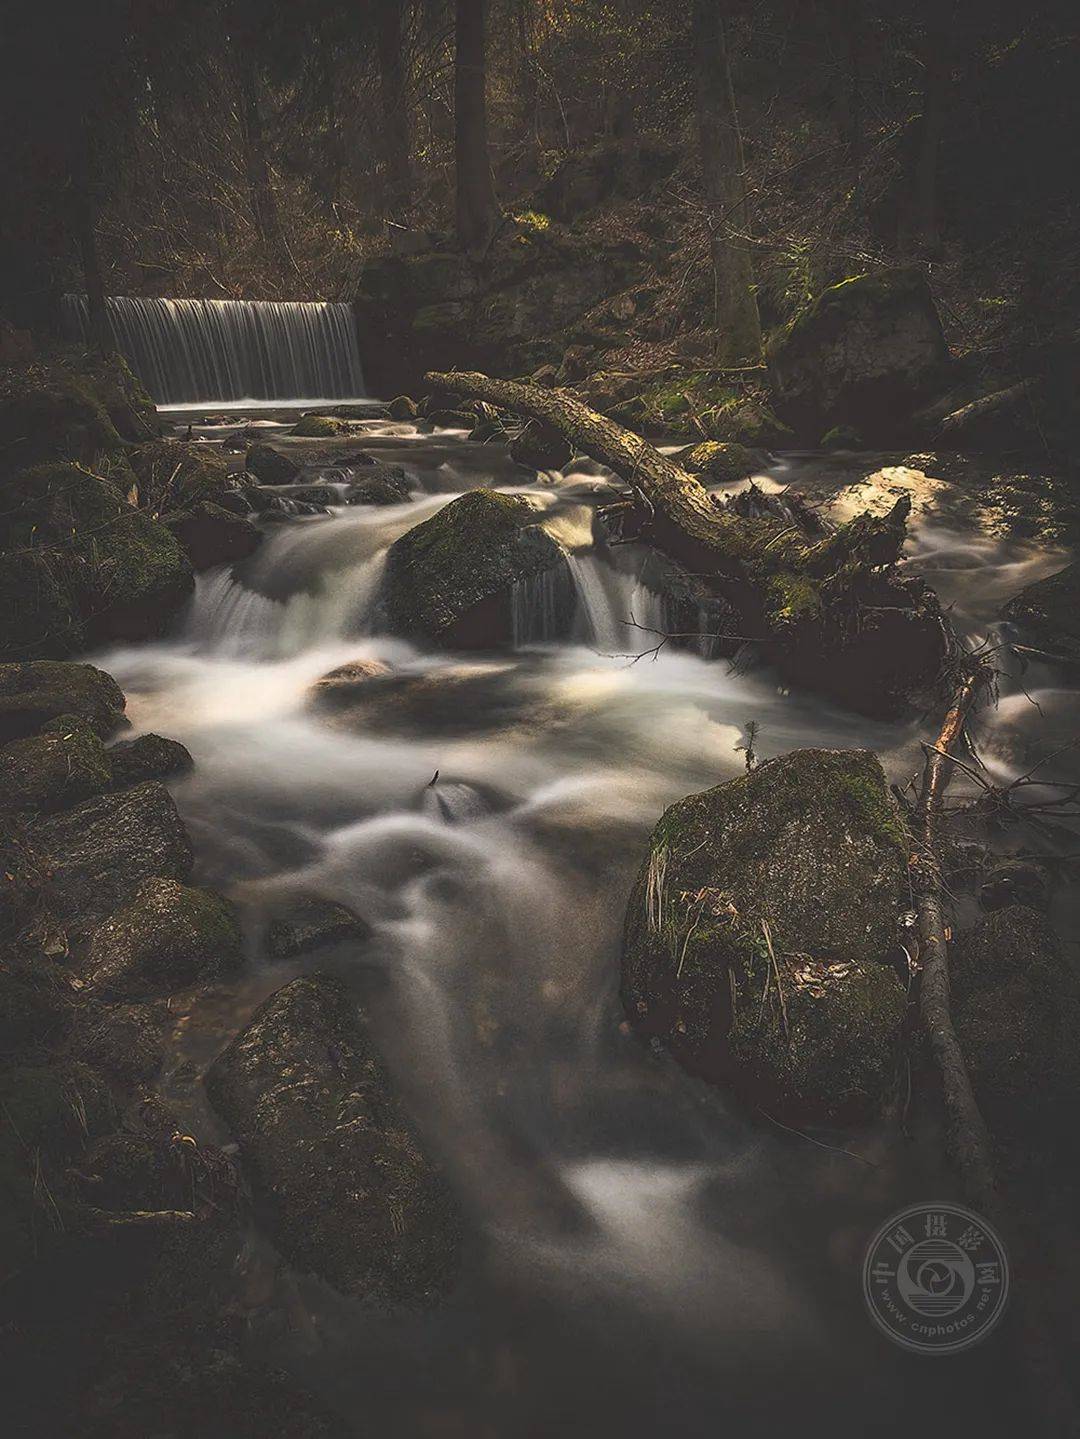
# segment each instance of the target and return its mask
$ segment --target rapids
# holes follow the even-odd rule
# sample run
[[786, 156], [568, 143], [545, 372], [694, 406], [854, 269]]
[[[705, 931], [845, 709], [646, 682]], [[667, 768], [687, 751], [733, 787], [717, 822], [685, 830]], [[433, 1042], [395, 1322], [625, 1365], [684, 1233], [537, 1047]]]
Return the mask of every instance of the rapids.
[[[805, 745], [872, 747], [901, 786], [917, 771], [924, 722], [872, 722], [782, 687], [768, 672], [656, 646], [664, 614], [632, 546], [606, 557], [590, 548], [589, 510], [605, 480], [590, 468], [531, 482], [498, 449], [372, 422], [364, 446], [417, 476], [414, 503], [388, 509], [341, 509], [276, 526], [251, 562], [201, 576], [184, 630], [168, 641], [94, 656], [126, 689], [132, 724], [183, 740], [197, 765], [173, 790], [196, 843], [200, 881], [226, 889], [247, 912], [249, 970], [176, 1014], [167, 1092], [202, 1132], [215, 1132], [198, 1075], [259, 1000], [304, 966], [349, 974], [372, 1010], [381, 1045], [475, 1226], [474, 1248], [459, 1292], [437, 1313], [374, 1314], [287, 1268], [256, 1233], [238, 1260], [237, 1283], [254, 1351], [296, 1371], [371, 1433], [475, 1436], [776, 1434], [919, 1435], [999, 1430], [998, 1339], [940, 1366], [888, 1346], [864, 1316], [859, 1271], [864, 1236], [902, 1202], [934, 1197], [940, 1180], [923, 1136], [903, 1145], [876, 1131], [838, 1140], [861, 1158], [825, 1147], [835, 1136], [800, 1137], [698, 1085], [626, 1033], [618, 1003], [618, 955], [624, 903], [649, 830], [668, 802], [743, 772], [750, 724], [760, 758]], [[387, 545], [456, 494], [481, 482], [535, 494], [572, 557], [578, 616], [569, 642], [550, 644], [543, 593], [519, 595], [518, 647], [496, 657], [428, 654], [379, 632], [377, 594]], [[988, 634], [1001, 599], [1060, 563], [1060, 555], [1022, 541], [990, 539], [961, 520], [927, 511], [915, 523], [910, 553], [972, 636]], [[429, 678], [428, 700], [354, 730], [328, 727], [306, 704], [310, 684], [336, 665], [364, 655]], [[348, 904], [372, 924], [374, 940], [285, 965], [264, 958], [259, 939], [270, 896], [308, 888]], [[984, 721], [983, 746], [1001, 774], [1018, 773], [1075, 721], [1075, 697], [1033, 669], [1021, 689], [1005, 680], [1003, 704]], [[771, 476], [788, 484], [810, 463], [788, 459]]]

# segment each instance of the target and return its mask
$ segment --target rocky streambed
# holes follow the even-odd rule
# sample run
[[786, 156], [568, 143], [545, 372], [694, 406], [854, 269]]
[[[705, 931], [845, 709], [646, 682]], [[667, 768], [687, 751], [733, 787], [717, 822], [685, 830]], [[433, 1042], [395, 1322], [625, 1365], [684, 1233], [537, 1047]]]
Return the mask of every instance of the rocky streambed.
[[[991, 1433], [1016, 1430], [1007, 1331], [965, 1360], [965, 1383], [886, 1346], [863, 1315], [857, 1277], [865, 1235], [904, 1200], [949, 1193], [934, 1096], [914, 1034], [905, 796], [928, 726], [917, 712], [867, 718], [787, 685], [738, 643], [724, 614], [641, 546], [598, 543], [592, 512], [613, 495], [610, 476], [573, 460], [548, 473], [404, 416], [330, 436], [250, 437], [231, 479], [212, 442], [152, 440], [131, 465], [190, 566], [165, 615], [81, 662], [18, 660], [0, 668], [6, 831], [4, 1113], [5, 1352], [17, 1370], [16, 1423], [34, 1434], [714, 1433], [719, 1416], [737, 1432], [954, 1432], [959, 1411]], [[1074, 1270], [1068, 1116], [1076, 1090], [1076, 969], [1063, 942], [1076, 902], [1067, 825], [1011, 826], [975, 805], [958, 820], [947, 861], [957, 929], [955, 1018], [1009, 1177]], [[1044, 762], [1068, 780], [1076, 710], [1060, 603], [1065, 553], [986, 531], [984, 497], [925, 466], [852, 464], [751, 457], [759, 487], [780, 490], [797, 475], [836, 508], [916, 496], [909, 558], [969, 635], [993, 634], [1005, 601], [1035, 653], [978, 722], [986, 776], [1000, 787]], [[54, 590], [92, 644], [96, 589], [64, 563]], [[216, 476], [213, 501], [186, 493], [183, 523], [173, 503], [182, 476]], [[982, 800], [983, 785], [959, 776], [958, 799]]]

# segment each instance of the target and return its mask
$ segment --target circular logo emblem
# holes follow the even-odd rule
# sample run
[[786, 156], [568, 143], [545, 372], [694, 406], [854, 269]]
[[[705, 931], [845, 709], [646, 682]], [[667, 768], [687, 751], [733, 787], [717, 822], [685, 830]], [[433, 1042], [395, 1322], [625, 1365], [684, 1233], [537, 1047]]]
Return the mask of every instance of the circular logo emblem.
[[896, 1343], [919, 1353], [945, 1354], [967, 1349], [987, 1336], [1005, 1310], [1009, 1286], [1009, 1270], [1004, 1246], [992, 1227], [971, 1210], [947, 1202], [914, 1205], [888, 1218], [867, 1246], [863, 1270], [864, 1291], [870, 1314], [879, 1328]]

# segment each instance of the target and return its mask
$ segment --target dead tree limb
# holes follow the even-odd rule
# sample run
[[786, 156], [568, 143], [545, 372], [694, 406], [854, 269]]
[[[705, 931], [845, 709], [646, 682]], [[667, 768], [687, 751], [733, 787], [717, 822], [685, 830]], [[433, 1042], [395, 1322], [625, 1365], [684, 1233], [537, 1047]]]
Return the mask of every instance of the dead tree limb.
[[952, 751], [988, 678], [983, 666], [972, 666], [956, 691], [935, 745], [928, 748], [914, 822], [918, 851], [913, 857], [912, 878], [917, 900], [922, 974], [919, 995], [920, 1019], [941, 1077], [949, 1134], [949, 1144], [968, 1201], [988, 1215], [997, 1205], [997, 1186], [990, 1135], [975, 1098], [965, 1060], [951, 1018], [950, 989], [941, 864], [938, 854], [939, 832], [943, 801], [954, 767]]
[[633, 519], [632, 538], [654, 546], [735, 608], [740, 633], [763, 645], [762, 654], [796, 684], [824, 691], [867, 713], [891, 713], [904, 706], [913, 693], [931, 686], [943, 667], [949, 644], [948, 630], [935, 597], [921, 581], [898, 573], [910, 504], [905, 496], [883, 518], [864, 514], [823, 536], [797, 507], [747, 507], [715, 497], [693, 476], [638, 435], [588, 407], [569, 391], [489, 377], [477, 372], [430, 372], [425, 378], [434, 388], [492, 404], [554, 428], [577, 448], [616, 473], [634, 492]]

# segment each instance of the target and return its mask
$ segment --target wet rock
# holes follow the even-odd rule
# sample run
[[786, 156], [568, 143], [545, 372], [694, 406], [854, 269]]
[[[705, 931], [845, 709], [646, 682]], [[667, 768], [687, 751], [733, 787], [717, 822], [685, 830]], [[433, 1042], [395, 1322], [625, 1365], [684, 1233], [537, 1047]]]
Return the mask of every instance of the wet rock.
[[1046, 867], [1037, 861], [1016, 857], [994, 864], [985, 875], [978, 891], [979, 904], [985, 911], [992, 911], [1012, 905], [1019, 905], [1038, 910], [1045, 910], [1049, 899], [1050, 884]]
[[274, 959], [284, 959], [342, 941], [365, 939], [371, 933], [367, 924], [345, 906], [315, 897], [301, 897], [292, 902], [286, 910], [273, 918], [268, 929], [267, 950]]
[[206, 1076], [209, 1097], [235, 1133], [252, 1186], [277, 1243], [295, 1264], [318, 1273], [342, 1291], [384, 1304], [427, 1304], [451, 1287], [458, 1264], [460, 1221], [446, 1185], [424, 1154], [353, 997], [339, 981], [319, 975], [297, 979], [271, 997], [217, 1059]]
[[1075, 562], [1062, 570], [1027, 587], [1006, 604], [1003, 611], [1004, 617], [1022, 627], [1026, 634], [1036, 646], [1072, 660], [1080, 660], [1080, 563]]
[[9, 1064], [13, 1056], [35, 1052], [58, 1041], [69, 1027], [72, 1015], [71, 995], [66, 976], [59, 970], [38, 956], [25, 953], [12, 946], [7, 948], [0, 969], [0, 1050]]
[[88, 969], [94, 987], [120, 993], [174, 992], [200, 980], [213, 979], [240, 966], [240, 931], [232, 905], [220, 895], [208, 890], [190, 888], [171, 879], [155, 878], [143, 881], [131, 902], [119, 909], [95, 929], [90, 939]]
[[349, 431], [352, 427], [351, 422], [343, 418], [329, 415], [308, 414], [301, 417], [291, 432], [295, 437], [312, 438], [332, 438]]
[[768, 456], [739, 443], [714, 441], [702, 442], [678, 453], [673, 457], [679, 465], [690, 473], [699, 476], [707, 483], [719, 484], [734, 483], [760, 471], [768, 465]]
[[839, 425], [831, 428], [822, 436], [820, 443], [822, 449], [834, 452], [857, 451], [865, 448], [865, 443], [861, 435], [854, 427], [846, 425]]
[[0, 807], [14, 809], [61, 810], [110, 788], [112, 777], [108, 754], [101, 739], [88, 724], [77, 716], [67, 715], [48, 722], [41, 734], [10, 742], [0, 752]]
[[1075, 1110], [1080, 1091], [1080, 1054], [1075, 1041], [1080, 1028], [1080, 986], [1054, 932], [1036, 910], [1017, 905], [991, 913], [971, 930], [958, 934], [951, 955], [953, 1020], [980, 1108], [995, 1134], [1038, 1144], [1044, 1138], [1057, 1145], [1075, 1129]]
[[538, 524], [539, 512], [529, 499], [478, 489], [460, 497], [395, 542], [388, 553], [381, 600], [391, 632], [447, 648], [487, 648], [509, 642], [513, 636], [513, 589], [565, 565], [566, 550]]
[[99, 735], [107, 737], [126, 725], [124, 695], [110, 675], [90, 665], [41, 660], [11, 664], [0, 664], [0, 740], [8, 740], [33, 734], [50, 721], [62, 716], [73, 715], [83, 720]]
[[214, 503], [200, 501], [186, 509], [174, 511], [164, 517], [163, 523], [178, 540], [195, 572], [244, 559], [254, 552], [262, 541], [262, 534], [251, 521]]
[[416, 403], [409, 395], [400, 395], [393, 399], [388, 406], [388, 412], [391, 419], [398, 421], [407, 421], [417, 418], [419, 411]]
[[301, 467], [291, 458], [265, 444], [255, 444], [248, 449], [245, 464], [246, 471], [257, 479], [260, 483], [273, 486], [296, 483], [302, 473]]
[[761, 765], [743, 777], [675, 803], [661, 818], [630, 899], [624, 941], [621, 994], [628, 1014], [641, 1033], [664, 1044], [685, 1068], [715, 1082], [730, 1082], [772, 1116], [798, 1121], [860, 1121], [880, 1112], [891, 1088], [906, 992], [886, 960], [895, 941], [898, 914], [906, 892], [905, 833], [876, 758], [868, 751], [800, 750]]
[[534, 421], [525, 426], [509, 447], [509, 454], [516, 464], [533, 471], [550, 470], [561, 470], [574, 456], [573, 446], [554, 428]]
[[311, 688], [312, 702], [323, 708], [331, 708], [351, 703], [359, 690], [367, 686], [370, 681], [391, 675], [391, 668], [382, 661], [364, 658], [352, 661], [336, 668], [320, 678]]
[[[398, 733], [404, 731], [462, 735], [522, 724], [521, 696], [506, 668], [477, 665], [458, 665], [429, 672], [375, 674], [369, 680], [327, 692], [316, 700], [316, 710], [332, 727]], [[529, 710], [529, 720], [541, 724], [555, 722], [544, 710], [543, 697], [535, 694]]]
[[925, 275], [918, 268], [900, 268], [855, 277], [824, 290], [807, 311], [770, 343], [767, 357], [778, 412], [799, 430], [815, 438], [831, 426], [851, 425], [870, 438], [894, 436], [914, 407], [943, 377], [949, 355]]
[[435, 408], [425, 410], [425, 418], [434, 426], [438, 428], [458, 430], [462, 429], [471, 430], [475, 417], [467, 411], [454, 408]]
[[190, 874], [193, 861], [191, 843], [171, 796], [161, 783], [147, 782], [121, 792], [99, 796], [61, 814], [38, 821], [31, 829], [32, 841], [47, 858], [51, 873], [47, 887], [47, 905], [59, 922], [77, 933], [93, 928], [115, 910], [134, 899], [145, 879], [158, 878], [185, 881]]
[[351, 504], [393, 505], [408, 502], [411, 498], [412, 481], [402, 466], [373, 464], [345, 494], [346, 503]]
[[108, 752], [112, 767], [114, 789], [121, 789], [149, 780], [163, 779], [190, 771], [194, 763], [189, 751], [177, 741], [154, 734], [144, 734], [131, 741], [122, 741], [112, 746]]
[[[130, 497], [136, 487], [132, 472], [118, 461], [109, 481], [70, 465], [52, 464], [21, 472], [10, 478], [4, 491], [19, 520], [7, 530], [14, 554], [0, 556], [0, 651], [14, 658], [28, 653], [62, 655], [82, 646], [114, 639], [142, 639], [163, 633], [194, 588], [191, 566], [177, 540], [164, 525], [134, 507]], [[34, 566], [33, 583], [26, 566]]]

